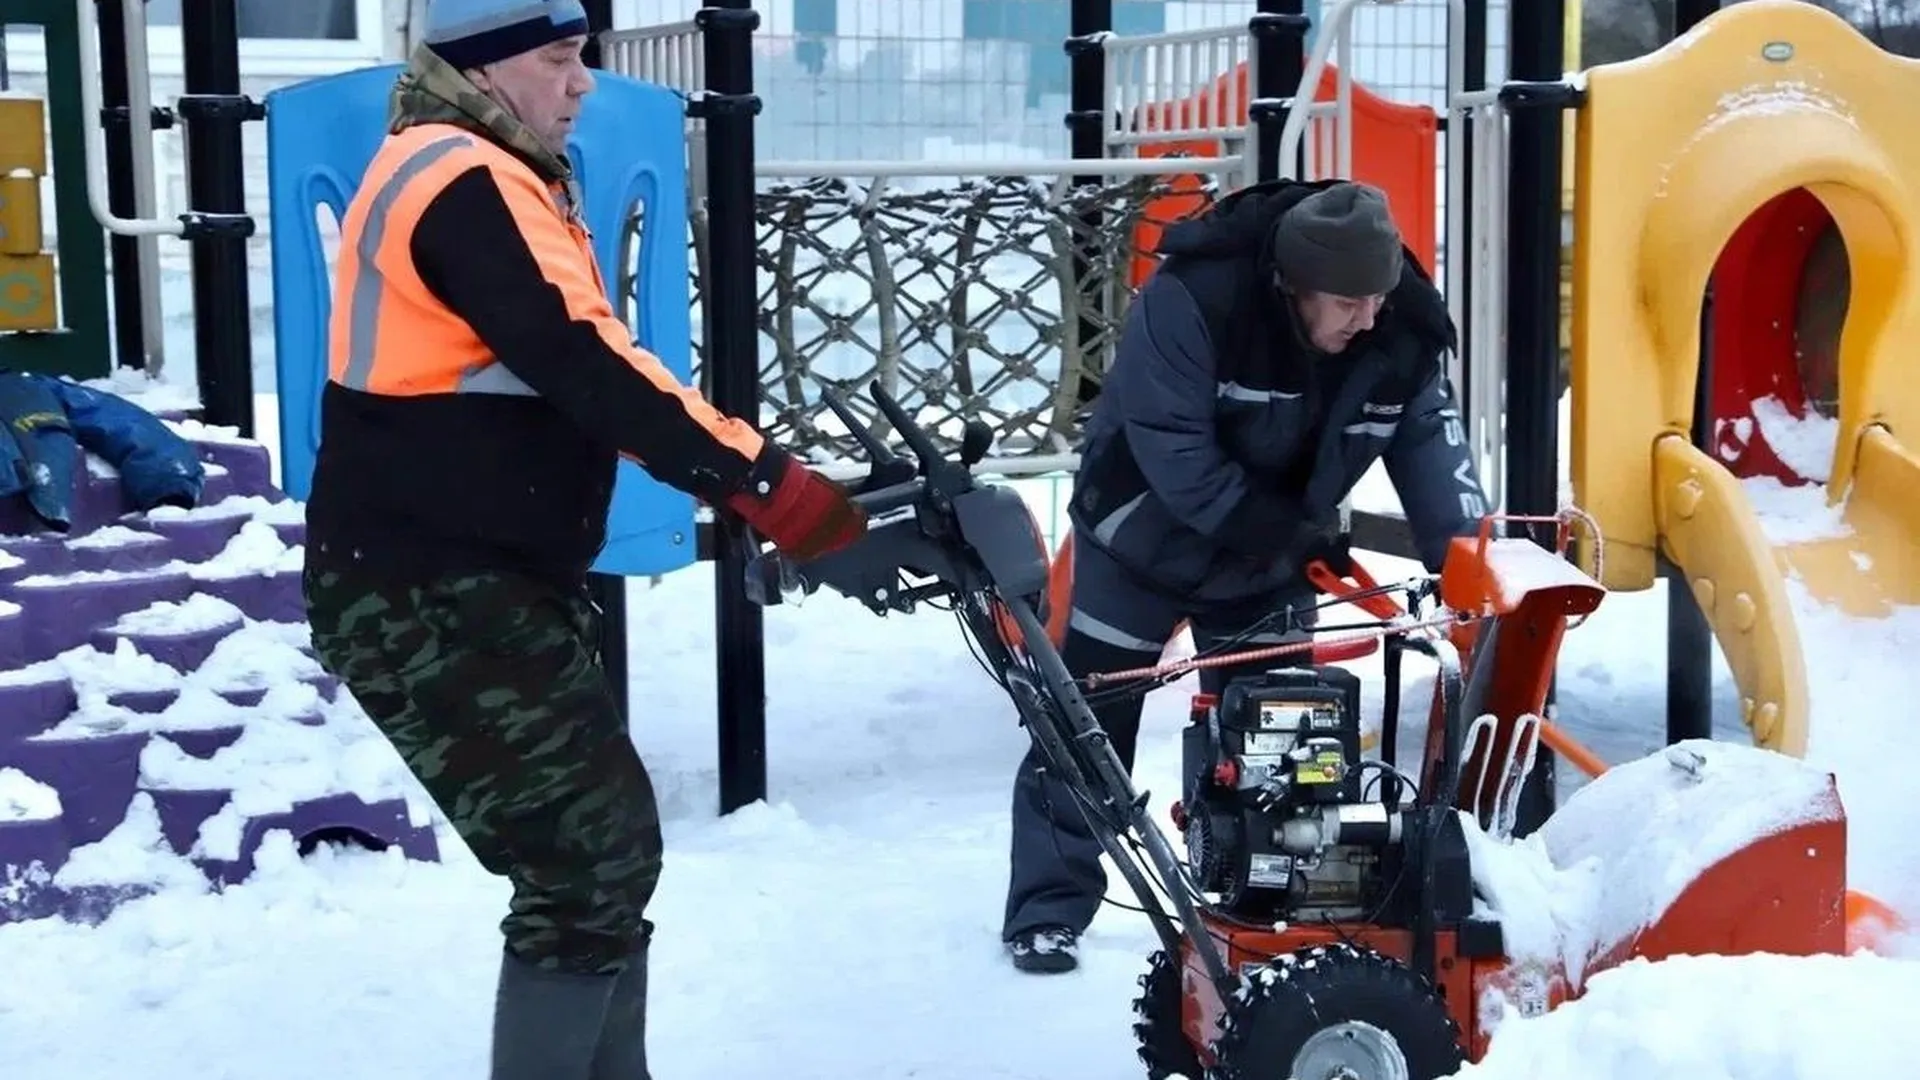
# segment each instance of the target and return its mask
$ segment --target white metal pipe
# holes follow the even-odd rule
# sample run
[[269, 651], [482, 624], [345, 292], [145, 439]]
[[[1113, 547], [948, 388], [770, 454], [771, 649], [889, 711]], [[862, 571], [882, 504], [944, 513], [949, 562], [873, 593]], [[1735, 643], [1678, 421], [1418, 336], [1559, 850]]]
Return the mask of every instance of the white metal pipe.
[[88, 199], [93, 214], [102, 227], [119, 235], [142, 236], [183, 236], [185, 221], [153, 218], [121, 218], [111, 212], [99, 117], [101, 112], [101, 81], [98, 33], [93, 0], [74, 0], [78, 22], [78, 44], [84, 137], [84, 167]]
[[1180, 175], [1237, 169], [1244, 158], [1236, 156], [1151, 158], [958, 160], [803, 160], [755, 162], [754, 174], [764, 178], [836, 177], [855, 178], [907, 177], [938, 178], [1017, 176], [1101, 175], [1105, 176]]
[[[135, 215], [153, 221], [158, 211], [156, 187], [157, 170], [153, 151], [152, 100], [145, 2], [123, 4], [127, 62], [131, 151], [135, 194]], [[156, 374], [164, 369], [165, 340], [158, 244], [156, 236], [144, 235], [135, 238], [138, 260], [143, 342], [147, 371]]]
[[[1339, 0], [1315, 41], [1294, 99], [1296, 106], [1313, 102], [1317, 86], [1333, 48], [1346, 33], [1355, 9], [1371, 0]], [[1308, 117], [1305, 107], [1289, 108], [1280, 139], [1278, 168], [1281, 178], [1298, 179], [1295, 164], [1298, 159]]]

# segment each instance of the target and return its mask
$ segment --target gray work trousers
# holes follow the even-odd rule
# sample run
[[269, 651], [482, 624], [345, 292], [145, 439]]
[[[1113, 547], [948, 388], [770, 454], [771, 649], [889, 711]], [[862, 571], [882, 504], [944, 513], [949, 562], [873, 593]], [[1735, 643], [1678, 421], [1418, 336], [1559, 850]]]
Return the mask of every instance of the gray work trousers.
[[[1310, 624], [1316, 596], [1310, 584], [1225, 605], [1200, 608], [1180, 603], [1140, 583], [1107, 555], [1075, 539], [1069, 627], [1060, 654], [1076, 680], [1097, 671], [1117, 671], [1155, 664], [1182, 619], [1187, 619], [1198, 651], [1214, 648], [1290, 604], [1299, 609], [1302, 622]], [[1100, 848], [1078, 803], [1037, 746], [1030, 746], [1018, 769], [1013, 790], [1010, 881], [1003, 927], [1004, 940], [1041, 927], [1062, 927], [1084, 933], [1097, 912], [1107, 888]], [[1094, 713], [1125, 769], [1132, 769], [1143, 703], [1139, 693], [1111, 697], [1096, 705]], [[1247, 665], [1201, 669], [1201, 689], [1215, 694], [1233, 677], [1309, 662], [1305, 654], [1261, 660]], [[1234, 643], [1233, 648], [1251, 648], [1302, 639], [1302, 632], [1287, 635], [1265, 632]]]

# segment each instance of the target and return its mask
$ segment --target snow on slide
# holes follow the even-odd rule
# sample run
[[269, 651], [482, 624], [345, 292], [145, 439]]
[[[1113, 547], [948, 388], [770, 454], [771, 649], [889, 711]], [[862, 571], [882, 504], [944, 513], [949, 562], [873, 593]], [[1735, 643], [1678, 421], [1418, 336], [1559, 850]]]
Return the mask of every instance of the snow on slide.
[[[1915, 829], [1913, 761], [1920, 756], [1920, 722], [1915, 721], [1916, 663], [1920, 663], [1920, 606], [1894, 606], [1881, 617], [1851, 615], [1815, 596], [1795, 567], [1784, 578], [1807, 667], [1810, 716], [1806, 761], [1834, 773], [1849, 818], [1849, 887], [1871, 894], [1920, 925], [1920, 830]], [[1822, 483], [1793, 487], [1765, 477], [1742, 481], [1745, 492], [1768, 539], [1780, 548], [1846, 539], [1852, 532], [1839, 506], [1829, 507]], [[1798, 420], [1769, 399], [1760, 400], [1755, 410], [1767, 441], [1788, 465], [1807, 477], [1823, 480], [1831, 470], [1835, 433], [1833, 422], [1814, 415]]]

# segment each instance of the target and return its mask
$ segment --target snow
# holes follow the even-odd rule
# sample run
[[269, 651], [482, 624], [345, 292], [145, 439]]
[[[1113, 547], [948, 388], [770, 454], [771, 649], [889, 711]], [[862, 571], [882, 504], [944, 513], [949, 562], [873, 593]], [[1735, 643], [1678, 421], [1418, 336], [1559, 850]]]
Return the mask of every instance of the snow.
[[138, 635], [180, 635], [209, 630], [242, 622], [243, 617], [239, 607], [207, 593], [196, 593], [183, 602], [159, 601], [144, 609], [122, 616], [110, 629], [116, 633]]
[[82, 536], [66, 541], [68, 547], [81, 550], [96, 549], [121, 548], [138, 545], [164, 543], [164, 538], [150, 532], [135, 529], [122, 525], [114, 525], [97, 529]]
[[1654, 964], [1639, 960], [1594, 975], [1584, 997], [1543, 1016], [1504, 1024], [1483, 1061], [1456, 1074], [1457, 1080], [1666, 1080], [1844, 1080], [1909, 1076], [1920, 1053], [1920, 1027], [1912, 1022], [1913, 1003], [1920, 994], [1920, 962], [1868, 956], [1845, 958], [1727, 957], [1678, 957]]
[[0, 771], [0, 826], [57, 819], [61, 813], [61, 805], [58, 794], [53, 788], [37, 781], [15, 768], [3, 767]]
[[1823, 483], [1829, 479], [1838, 442], [1839, 424], [1837, 418], [1826, 418], [1810, 412], [1804, 417], [1796, 415], [1776, 395], [1766, 395], [1752, 401], [1753, 416], [1769, 446], [1782, 463], [1807, 480]]
[[304, 509], [302, 504], [290, 499], [275, 501], [256, 495], [234, 495], [213, 503], [187, 508], [164, 506], [147, 511], [145, 515], [150, 521], [167, 522], [218, 520], [247, 516], [268, 525], [292, 525], [304, 522]]
[[[997, 942], [1006, 871], [1008, 786], [1027, 741], [1009, 705], [972, 659], [948, 613], [881, 618], [830, 594], [766, 613], [770, 801], [717, 819], [712, 572], [701, 566], [629, 591], [633, 733], [657, 789], [669, 854], [658, 896], [650, 1026], [655, 1076], [1099, 1080], [1137, 1076], [1129, 1006], [1154, 939], [1142, 916], [1109, 906], [1082, 945], [1080, 973], [1044, 980], [1012, 973]], [[442, 864], [326, 847], [303, 859], [286, 833], [268, 836], [252, 880], [217, 894], [162, 842], [153, 797], [144, 793], [105, 841], [78, 849], [58, 875], [64, 885], [146, 879], [164, 886], [95, 928], [50, 921], [0, 928], [0, 1075], [16, 1080], [135, 1075], [160, 1080], [207, 1076], [463, 1078], [484, 1075], [498, 929], [509, 893], [441, 824]], [[1866, 624], [1820, 605], [1792, 578], [1786, 583], [1813, 673], [1814, 724], [1804, 764], [1746, 748], [1724, 659], [1713, 656], [1716, 730], [1696, 779], [1663, 754], [1665, 588], [1612, 596], [1567, 639], [1551, 718], [1618, 766], [1591, 784], [1562, 767], [1563, 810], [1542, 834], [1519, 843], [1469, 832], [1486, 907], [1499, 912], [1513, 953], [1581, 965], [1596, 948], [1643, 922], [1705, 865], [1751, 838], [1829, 809], [1823, 777], [1833, 772], [1849, 817], [1849, 883], [1920, 916], [1920, 836], [1911, 828], [1912, 658], [1920, 648], [1920, 608]], [[1581, 998], [1544, 1017], [1504, 1021], [1487, 1061], [1460, 1074], [1473, 1080], [1628, 1080], [1674, 1076], [1778, 1080], [1907, 1075], [1920, 1054], [1920, 1030], [1906, 1018], [1920, 989], [1920, 943], [1893, 941], [1883, 958], [1684, 958], [1593, 973]], [[349, 704], [320, 701], [304, 625], [247, 622], [187, 679], [132, 648], [80, 649], [2, 680], [72, 679], [82, 706], [57, 735], [247, 724], [238, 741], [204, 761], [157, 737], [139, 760], [143, 785], [158, 791], [234, 787], [234, 801], [201, 830], [202, 854], [233, 855], [244, 819], [325, 790], [407, 796], [418, 821], [437, 820], [394, 755]], [[152, 512], [152, 521], [254, 516], [217, 559], [211, 577], [297, 571], [304, 555], [270, 528], [300, 522], [299, 504], [230, 499], [210, 507]], [[1188, 677], [1148, 698], [1135, 775], [1159, 817], [1177, 783]], [[1822, 488], [1752, 479], [1744, 487], [1775, 544], [1846, 535]], [[1762, 398], [1738, 439], [1760, 431], [1787, 465], [1817, 481], [1830, 472], [1835, 430]], [[1776, 83], [1727, 97], [1714, 122], [1784, 111], [1846, 112], [1813, 87]], [[120, 629], [168, 634], [221, 624], [238, 610], [203, 596], [134, 613]], [[0, 825], [59, 813], [57, 795], [16, 771], [0, 768]], [[188, 387], [124, 372], [87, 384], [168, 411], [196, 403]], [[1402, 746], [1420, 746], [1431, 670], [1409, 659]], [[174, 707], [148, 718], [109, 705], [109, 696], [139, 689], [179, 690]], [[1356, 506], [1393, 511], [1399, 501], [1377, 468], [1355, 494]], [[171, 420], [174, 431], [203, 442], [238, 441], [236, 430]], [[1368, 711], [1380, 705], [1378, 658], [1358, 662]], [[230, 706], [217, 689], [266, 688], [259, 706]], [[859, 299], [824, 281], [813, 295], [831, 309]], [[1367, 558], [1382, 580], [1412, 571], [1399, 560]], [[271, 440], [278, 413], [258, 395], [261, 438]], [[1026, 484], [1052, 531], [1063, 509]], [[179, 563], [155, 572], [68, 575], [64, 580], [185, 572]]]
[[1540, 831], [1520, 841], [1489, 838], [1466, 818], [1477, 884], [1489, 912], [1501, 919], [1509, 954], [1516, 962], [1539, 961], [1562, 965], [1573, 988], [1581, 986], [1589, 961], [1653, 923], [1700, 874], [1755, 841], [1799, 825], [1837, 819], [1841, 810], [1823, 769], [1754, 747], [1714, 741], [1687, 741], [1656, 754], [1621, 763], [1568, 798]]

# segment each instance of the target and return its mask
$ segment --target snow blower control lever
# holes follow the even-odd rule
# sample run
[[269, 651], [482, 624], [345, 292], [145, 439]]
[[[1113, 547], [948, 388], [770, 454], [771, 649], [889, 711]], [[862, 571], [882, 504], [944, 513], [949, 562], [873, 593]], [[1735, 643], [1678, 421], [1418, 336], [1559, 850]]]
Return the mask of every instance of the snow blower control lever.
[[[802, 564], [769, 551], [748, 559], [746, 591], [756, 604], [779, 604], [785, 596], [809, 594], [822, 585], [866, 605], [877, 614], [913, 611], [922, 601], [950, 601], [989, 674], [1002, 686], [1046, 761], [1067, 785], [1107, 856], [1149, 913], [1167, 950], [1193, 949], [1200, 969], [1225, 994], [1238, 980], [1205, 920], [1198, 891], [1173, 845], [1158, 826], [1047, 634], [1044, 610], [1051, 566], [1044, 537], [1027, 503], [1011, 488], [978, 482], [970, 471], [991, 445], [990, 430], [975, 420], [967, 422], [957, 462], [946, 457], [925, 432], [876, 381], [871, 387], [872, 399], [917, 460], [914, 472], [874, 437], [837, 392], [823, 387], [822, 397], [869, 453], [874, 467], [853, 497], [870, 512], [869, 534], [851, 547]], [[1001, 629], [1003, 619], [1020, 635], [1017, 647]], [[1174, 911], [1169, 916], [1160, 898], [1164, 892]]]

